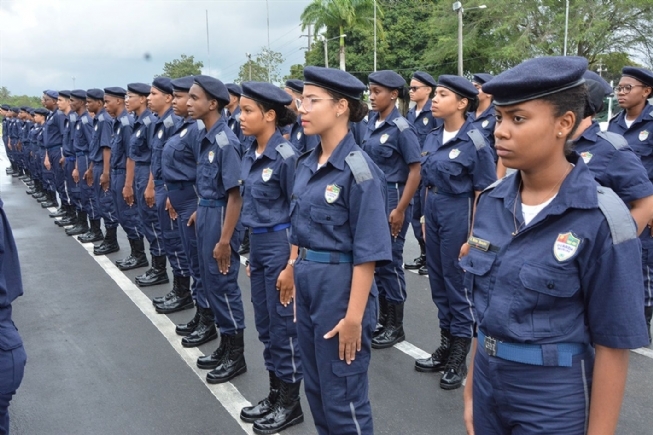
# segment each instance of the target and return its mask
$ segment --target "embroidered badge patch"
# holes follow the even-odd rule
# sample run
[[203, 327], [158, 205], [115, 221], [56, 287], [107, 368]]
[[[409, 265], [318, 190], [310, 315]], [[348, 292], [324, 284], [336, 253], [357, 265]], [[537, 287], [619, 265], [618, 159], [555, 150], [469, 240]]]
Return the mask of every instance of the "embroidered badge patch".
[[582, 241], [571, 232], [559, 234], [554, 244], [553, 251], [555, 258], [560, 262], [566, 261], [574, 256], [578, 249], [581, 242]]
[[584, 152], [583, 152], [580, 154], [586, 164], [589, 163], [589, 162], [593, 156], [593, 154], [588, 151]]
[[141, 130], [138, 130], [136, 134], [136, 137], [139, 138], [141, 133]]
[[389, 135], [387, 134], [383, 134], [380, 139], [380, 143], [382, 144], [386, 143], [387, 139], [388, 141]]
[[262, 172], [262, 178], [264, 182], [265, 182], [269, 181], [273, 173], [273, 169], [271, 168], [264, 168]]
[[160, 129], [157, 135], [158, 138], [161, 139], [162, 139], [163, 135], [163, 129]]
[[450, 159], [454, 159], [460, 155], [460, 150], [458, 149], [452, 149], [449, 153], [449, 157]]
[[341, 189], [340, 187], [335, 184], [334, 184], [326, 186], [325, 195], [326, 202], [330, 204], [334, 202], [338, 199]]
[[187, 133], [187, 128], [184, 128], [180, 133], [180, 138], [183, 138]]
[[212, 163], [214, 159], [215, 155], [214, 151], [209, 151], [208, 155], [208, 159], [210, 163]]
[[645, 130], [639, 133], [639, 137], [638, 135], [640, 141], [644, 141], [647, 140], [648, 136], [649, 136], [649, 132]]
[[95, 132], [96, 131], [98, 130], [98, 126], [97, 124], [94, 128]]
[[296, 138], [298, 139], [296, 140], [300, 140], [300, 139], [302, 135], [302, 134], [301, 132], [297, 132]]
[[489, 126], [489, 122], [488, 120], [484, 120], [481, 125], [482, 125], [483, 128], [487, 128], [488, 124]]
[[424, 117], [426, 118], [423, 118], [423, 124], [426, 125], [428, 124], [428, 118]]

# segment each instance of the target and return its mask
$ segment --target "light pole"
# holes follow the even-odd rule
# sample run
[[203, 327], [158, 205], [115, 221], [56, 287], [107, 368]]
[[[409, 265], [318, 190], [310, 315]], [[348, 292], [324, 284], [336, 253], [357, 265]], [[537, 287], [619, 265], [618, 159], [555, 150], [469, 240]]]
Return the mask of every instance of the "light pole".
[[75, 76], [72, 77], [73, 85], [73, 90], [75, 87]]
[[568, 31], [569, 10], [569, 0], [566, 0], [565, 17], [565, 28], [564, 41], [563, 56], [567, 56], [567, 51]]
[[272, 83], [271, 82], [271, 74], [270, 70], [271, 56], [271, 51], [268, 50], [270, 49], [263, 49], [263, 53], [266, 54], [267, 58], [266, 64], [267, 68], [268, 82]]
[[252, 72], [251, 53], [246, 53], [246, 57], [248, 58], [249, 72], [249, 81], [253, 80], [252, 79]]
[[377, 69], [377, 4], [376, 0], [374, 0], [374, 70], [376, 73]]
[[327, 42], [336, 39], [343, 38], [347, 36], [346, 34], [342, 34], [342, 35], [327, 39], [324, 35], [320, 35], [319, 38], [323, 41], [324, 47], [325, 63], [325, 67], [329, 68], [328, 67], [328, 53]]
[[[463, 77], [463, 14], [464, 10], [461, 1], [456, 1], [453, 5], [453, 10], [457, 13], [458, 17], [458, 75]], [[480, 9], [484, 9], [488, 7], [485, 5], [479, 5], [481, 6], [472, 7], [467, 10]]]

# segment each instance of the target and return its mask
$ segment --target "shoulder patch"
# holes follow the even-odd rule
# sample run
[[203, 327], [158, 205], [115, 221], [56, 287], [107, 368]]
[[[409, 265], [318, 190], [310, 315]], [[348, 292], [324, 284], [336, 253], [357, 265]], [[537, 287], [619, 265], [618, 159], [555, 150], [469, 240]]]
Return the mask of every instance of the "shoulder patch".
[[477, 150], [479, 150], [485, 147], [486, 146], [486, 142], [485, 138], [482, 133], [475, 129], [468, 131], [467, 134], [470, 138], [474, 144]]
[[281, 156], [284, 160], [285, 160], [295, 155], [295, 153], [292, 147], [287, 143], [281, 143], [275, 147], [275, 149]]
[[348, 165], [355, 179], [357, 184], [359, 184], [367, 180], [373, 180], [374, 178], [368, 164], [363, 155], [361, 151], [352, 151], [345, 159], [345, 161]]
[[621, 199], [616, 195], [612, 189], [601, 186], [597, 186], [598, 204], [600, 209], [605, 216], [611, 232], [613, 244], [617, 245], [626, 241], [637, 238], [637, 229], [628, 209]]
[[104, 120], [104, 114], [99, 114], [97, 118], [99, 122], [105, 121]]
[[198, 119], [196, 122], [197, 128], [199, 132], [205, 128], [205, 123], [204, 125], [203, 121]]
[[72, 112], [69, 116], [71, 122], [75, 123], [77, 119], [77, 115], [73, 113]]
[[88, 116], [83, 116], [81, 119], [81, 120], [83, 124], [87, 124], [89, 123], [89, 119]]
[[226, 146], [230, 143], [228, 138], [224, 131], [220, 131], [215, 137], [216, 142], [220, 148], [224, 148]]
[[143, 124], [146, 126], [149, 126], [151, 124], [151, 120], [150, 117], [146, 116], [143, 120]]
[[399, 128], [399, 130], [403, 132], [405, 129], [409, 128], [409, 124], [407, 120], [403, 117], [398, 117], [393, 120], [394, 124]]
[[494, 182], [483, 190], [483, 192], [485, 192], [493, 189], [497, 187], [506, 177], [499, 179]]
[[163, 124], [165, 128], [169, 128], [173, 126], [174, 125], [174, 121], [171, 115], [170, 115], [163, 120]]
[[123, 126], [129, 126], [130, 124], [130, 122], [128, 116], [122, 116], [124, 117], [120, 118], [120, 121]]
[[604, 132], [602, 131], [598, 133], [598, 136], [608, 141], [614, 148], [618, 150], [628, 146], [626, 139], [622, 136], [618, 134], [611, 132]]

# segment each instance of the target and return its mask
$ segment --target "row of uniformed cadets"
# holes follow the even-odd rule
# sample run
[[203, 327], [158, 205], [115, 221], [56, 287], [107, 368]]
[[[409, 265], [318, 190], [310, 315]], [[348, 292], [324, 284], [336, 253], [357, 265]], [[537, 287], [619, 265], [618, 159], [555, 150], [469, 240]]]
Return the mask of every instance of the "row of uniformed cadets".
[[[243, 420], [255, 422], [255, 432], [272, 433], [303, 420], [297, 394], [303, 371], [309, 401], [319, 433], [347, 433], [356, 426], [368, 434], [372, 430], [365, 376], [371, 347], [384, 348], [403, 340], [403, 306], [407, 294], [401, 269], [403, 245], [410, 217], [424, 215], [425, 257], [433, 298], [439, 310], [441, 345], [431, 357], [415, 362], [418, 371], [445, 371], [439, 384], [446, 389], [459, 388], [467, 372], [465, 361], [477, 322], [472, 275], [484, 276], [496, 263], [473, 259], [477, 250], [502, 255], [501, 247], [471, 233], [476, 199], [496, 178], [494, 139], [518, 142], [495, 132], [491, 91], [494, 86], [510, 95], [515, 85], [528, 90], [534, 81], [502, 79], [478, 73], [471, 82], [457, 76], [440, 76], [437, 82], [426, 73], [415, 72], [409, 90], [416, 105], [404, 119], [397, 111], [394, 100], [405, 97], [405, 81], [391, 70], [374, 73], [369, 76], [372, 110], [361, 141], [364, 152], [343, 150], [354, 135], [332, 133], [360, 122], [365, 113], [358, 99], [363, 85], [345, 73], [318, 68], [306, 68], [307, 85], [300, 94], [301, 83], [289, 82], [285, 93], [267, 84], [222, 85], [219, 81], [203, 76], [154, 83], [147, 98], [158, 117], [149, 117], [145, 105], [146, 85], [129, 85], [129, 108], [139, 119], [129, 138], [132, 155], [115, 166], [111, 175], [127, 175], [111, 185], [117, 209], [121, 198], [130, 211], [139, 202], [160, 208], [158, 225], [175, 224], [186, 257], [184, 273], [193, 277], [192, 300], [187, 286], [175, 286], [171, 294], [154, 302], [158, 312], [171, 312], [197, 304], [197, 316], [177, 329], [185, 346], [199, 345], [217, 337], [216, 323], [223, 337], [217, 351], [198, 360], [199, 367], [213, 369], [207, 376], [208, 382], [224, 382], [245, 371], [242, 334], [244, 326], [242, 303], [236, 280], [241, 227], [238, 218], [252, 236], [250, 263], [256, 326], [263, 344], [266, 369], [270, 372], [270, 393], [264, 400], [240, 413]], [[603, 97], [612, 91], [602, 79], [585, 71], [589, 93], [580, 96], [584, 105], [573, 145], [602, 185], [613, 188], [628, 206], [641, 231], [650, 219], [652, 185], [641, 162], [621, 136], [601, 132], [592, 117], [601, 111]], [[646, 143], [651, 113], [646, 98], [650, 95], [653, 73], [628, 67], [616, 91], [624, 111], [624, 127], [640, 129], [637, 140]], [[103, 159], [120, 150], [116, 137], [132, 121], [120, 102], [126, 91], [108, 87], [104, 100], [110, 115], [117, 118], [111, 143], [104, 146]], [[559, 268], [534, 267], [547, 275], [530, 278], [525, 265], [518, 274], [527, 290], [546, 294], [554, 305], [558, 297], [575, 294], [572, 288], [564, 289], [569, 295], [554, 292]], [[537, 318], [523, 319], [523, 329], [544, 342], [535, 352], [559, 352], [548, 348], [547, 338], [562, 320], [546, 306]], [[515, 236], [530, 227], [530, 220], [550, 203], [563, 183], [562, 178], [539, 204], [514, 204]], [[559, 234], [551, 253], [560, 263], [574, 258], [584, 239], [573, 232]], [[494, 349], [499, 338], [516, 344], [498, 357], [531, 365], [520, 356], [535, 349], [518, 345], [521, 340], [530, 341], [526, 332], [513, 336], [491, 331]], [[383, 222], [368, 191], [371, 179], [384, 196]], [[317, 151], [303, 154], [297, 165], [298, 147], [303, 136], [317, 146]], [[156, 227], [143, 206], [142, 221], [152, 223], [151, 247], [156, 242]], [[555, 117], [561, 117], [568, 101], [552, 101]], [[136, 175], [149, 159], [136, 151], [152, 150], [147, 175]], [[297, 289], [297, 325], [292, 320], [293, 282]], [[496, 150], [506, 164], [512, 156], [505, 144]], [[471, 252], [463, 261], [469, 273], [464, 275], [456, 260], [460, 254]], [[376, 289], [379, 293], [380, 317], [374, 331]], [[516, 126], [527, 121], [529, 116], [509, 114]], [[545, 58], [537, 64], [557, 66], [565, 61]], [[320, 340], [339, 333], [340, 346]], [[571, 80], [563, 72], [551, 76], [551, 87], [557, 80]], [[350, 181], [337, 179], [344, 168], [351, 170]], [[506, 98], [501, 104], [510, 107], [525, 100]], [[410, 212], [412, 198], [421, 205], [416, 215]], [[333, 294], [334, 282], [342, 280], [342, 293]], [[104, 169], [95, 184], [108, 185]], [[557, 135], [561, 140], [571, 135], [573, 128]], [[567, 88], [546, 89], [564, 96]], [[544, 279], [547, 290], [540, 290], [537, 279]], [[389, 227], [386, 241], [377, 232]], [[334, 392], [350, 404], [332, 400]], [[332, 311], [340, 305], [342, 322]], [[642, 242], [651, 238], [650, 231], [643, 233]], [[249, 143], [245, 148], [235, 131]], [[639, 156], [650, 155], [642, 145]], [[355, 383], [340, 379], [358, 376]], [[376, 237], [368, 235], [370, 221]], [[136, 194], [128, 187], [141, 185]], [[639, 317], [632, 311], [634, 326]]]

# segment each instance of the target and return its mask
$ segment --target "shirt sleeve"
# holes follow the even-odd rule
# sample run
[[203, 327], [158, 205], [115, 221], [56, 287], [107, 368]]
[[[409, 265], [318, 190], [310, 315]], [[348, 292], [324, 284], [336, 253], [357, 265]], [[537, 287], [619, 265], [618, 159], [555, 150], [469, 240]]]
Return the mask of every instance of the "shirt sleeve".
[[231, 141], [230, 144], [221, 148], [219, 152], [221, 157], [220, 164], [220, 173], [224, 190], [226, 192], [235, 187], [239, 187], [241, 161], [239, 153], [237, 149], [240, 145], [240, 143], [236, 141]]
[[649, 180], [647, 172], [637, 155], [628, 147], [624, 147], [614, 152], [609, 162], [607, 170], [610, 180], [609, 185], [622, 200], [627, 203], [653, 195], [653, 183]]
[[473, 168], [472, 175], [473, 189], [476, 191], [482, 191], [491, 184], [496, 181], [496, 167], [491, 148], [487, 145], [476, 150], [476, 160]]
[[421, 159], [421, 148], [419, 140], [414, 128], [411, 124], [410, 127], [400, 132], [398, 144], [400, 152], [406, 164], [409, 165], [413, 163], [419, 163]]

